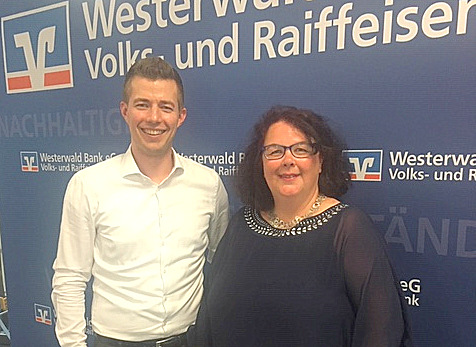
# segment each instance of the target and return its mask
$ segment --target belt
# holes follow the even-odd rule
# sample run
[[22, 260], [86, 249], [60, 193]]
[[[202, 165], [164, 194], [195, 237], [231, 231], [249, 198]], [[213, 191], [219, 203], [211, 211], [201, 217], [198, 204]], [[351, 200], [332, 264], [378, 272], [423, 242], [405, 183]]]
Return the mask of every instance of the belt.
[[183, 347], [187, 346], [187, 337], [186, 333], [182, 333], [182, 334], [160, 339], [152, 340], [141, 341], [136, 342], [119, 340], [111, 338], [96, 334], [96, 338], [98, 341], [102, 341], [118, 347]]
[[187, 346], [187, 337], [186, 333], [182, 333], [182, 334], [159, 340], [155, 342], [155, 347], [183, 347]]

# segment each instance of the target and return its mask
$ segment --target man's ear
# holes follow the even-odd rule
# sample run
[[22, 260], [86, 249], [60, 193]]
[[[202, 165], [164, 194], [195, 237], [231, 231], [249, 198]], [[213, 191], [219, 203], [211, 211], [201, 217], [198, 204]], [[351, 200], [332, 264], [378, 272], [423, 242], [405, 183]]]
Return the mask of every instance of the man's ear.
[[123, 118], [127, 121], [127, 116], [128, 106], [126, 102], [125, 101], [121, 101], [120, 104], [120, 112]]
[[180, 127], [184, 122], [187, 116], [187, 110], [184, 106], [179, 113], [179, 118], [178, 127]]

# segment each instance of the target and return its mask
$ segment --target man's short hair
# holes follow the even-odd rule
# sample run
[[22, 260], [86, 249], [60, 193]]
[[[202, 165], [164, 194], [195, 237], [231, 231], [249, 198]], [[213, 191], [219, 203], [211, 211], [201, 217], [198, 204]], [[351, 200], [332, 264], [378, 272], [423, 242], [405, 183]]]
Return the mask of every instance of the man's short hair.
[[177, 71], [168, 63], [160, 57], [148, 56], [147, 57], [137, 61], [134, 63], [126, 74], [124, 83], [122, 101], [127, 102], [130, 96], [130, 88], [131, 80], [135, 77], [142, 77], [153, 81], [158, 80], [172, 80], [176, 82], [178, 93], [178, 105], [181, 110], [184, 106], [184, 90], [181, 78]]

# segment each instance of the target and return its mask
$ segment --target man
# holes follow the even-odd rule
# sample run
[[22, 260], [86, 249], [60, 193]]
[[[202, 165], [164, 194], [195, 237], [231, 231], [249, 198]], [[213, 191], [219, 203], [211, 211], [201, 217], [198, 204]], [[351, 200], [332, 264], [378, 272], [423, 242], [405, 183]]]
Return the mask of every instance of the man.
[[177, 129], [182, 125], [186, 117], [182, 82], [178, 74], [168, 63], [157, 57], [148, 57], [133, 64], [126, 76], [120, 110], [130, 130], [131, 144], [125, 153], [77, 172], [69, 183], [65, 194], [57, 257], [53, 266], [54, 270], [52, 300], [57, 313], [56, 333], [61, 347], [86, 346], [84, 297], [87, 282], [93, 277], [92, 323], [96, 347], [130, 346], [143, 347], [154, 346], [179, 347], [186, 346], [185, 331], [195, 320], [203, 290], [203, 267], [206, 256], [210, 262], [228, 221], [228, 197], [222, 182], [216, 172], [176, 153], [172, 146]]

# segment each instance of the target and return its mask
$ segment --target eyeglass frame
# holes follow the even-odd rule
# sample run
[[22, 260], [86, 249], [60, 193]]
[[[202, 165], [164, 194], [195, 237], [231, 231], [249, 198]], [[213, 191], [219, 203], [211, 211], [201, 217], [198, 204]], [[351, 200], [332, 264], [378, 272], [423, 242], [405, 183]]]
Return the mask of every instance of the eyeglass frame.
[[[319, 147], [317, 143], [302, 142], [298, 142], [289, 146], [285, 146], [277, 144], [272, 144], [265, 146], [262, 147], [261, 150], [262, 155], [268, 160], [277, 160], [282, 159], [285, 155], [287, 150], [289, 150], [293, 157], [297, 158], [298, 159], [302, 159], [309, 158], [319, 152]], [[310, 155], [302, 156], [300, 157], [295, 155], [292, 148], [298, 145], [304, 145], [302, 144], [310, 145], [313, 151], [308, 154]], [[272, 146], [279, 147], [277, 148], [282, 148], [283, 150], [282, 156], [275, 158], [268, 158], [265, 153], [266, 149], [272, 147]]]

